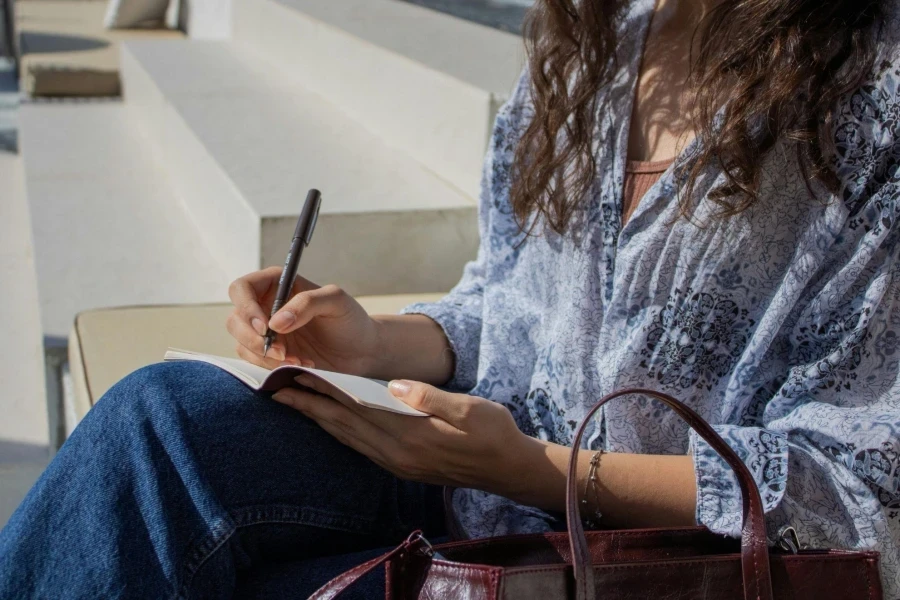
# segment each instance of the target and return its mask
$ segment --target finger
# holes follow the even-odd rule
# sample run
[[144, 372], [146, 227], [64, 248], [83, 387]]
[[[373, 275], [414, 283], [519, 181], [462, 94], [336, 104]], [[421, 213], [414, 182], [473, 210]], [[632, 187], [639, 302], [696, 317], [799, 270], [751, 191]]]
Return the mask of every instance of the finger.
[[268, 319], [267, 315], [260, 303], [260, 299], [266, 295], [273, 284], [279, 278], [273, 267], [264, 270], [248, 274], [232, 282], [228, 290], [229, 296], [238, 313], [261, 335], [265, 335]]
[[[282, 273], [282, 268], [273, 266], [246, 275], [234, 281], [229, 287], [229, 297], [236, 308], [253, 326], [256, 331], [261, 335], [265, 334], [272, 302]], [[301, 277], [296, 277], [290, 295], [309, 290], [318, 289], [318, 285]], [[268, 301], [263, 301], [268, 297]]]
[[347, 295], [342, 289], [333, 285], [327, 285], [322, 287], [301, 292], [292, 297], [288, 303], [273, 316], [269, 324], [272, 329], [279, 333], [290, 333], [302, 327], [314, 318], [319, 317], [333, 317], [338, 316], [347, 310]]
[[271, 266], [266, 268], [246, 274], [238, 279], [235, 283], [241, 282], [249, 286], [251, 290], [256, 297], [261, 297], [276, 289], [279, 281], [282, 268], [277, 266]]
[[237, 344], [235, 350], [239, 358], [261, 367], [271, 370], [283, 365], [284, 363], [278, 360], [271, 358], [265, 358], [251, 351], [239, 344]]
[[[259, 334], [250, 324], [243, 320], [235, 310], [226, 321], [226, 329], [231, 336], [243, 347], [260, 357], [263, 357], [265, 340], [264, 336]], [[283, 343], [276, 341], [269, 349], [266, 358], [272, 358], [283, 362], [286, 358], [285, 347]]]
[[464, 431], [468, 429], [468, 421], [474, 404], [481, 399], [466, 395], [450, 393], [424, 383], [405, 380], [394, 380], [389, 383], [389, 390], [396, 397], [408, 405], [427, 414], [437, 417]]
[[[398, 424], [396, 417], [393, 413], [378, 414], [384, 412], [363, 406], [351, 400], [347, 401], [344, 397], [336, 398], [333, 386], [310, 374], [305, 373], [295, 377], [295, 381], [300, 385], [315, 393], [329, 398], [355, 413], [363, 419], [390, 434], [392, 429], [403, 428], [403, 424]], [[387, 417], [385, 420], [379, 417]]]
[[301, 374], [294, 379], [300, 385], [319, 394], [330, 396], [330, 394], [324, 383], [318, 378], [308, 374]]
[[295, 294], [307, 291], [318, 289], [322, 287], [315, 283], [302, 277], [302, 276], [297, 275], [295, 279], [293, 290]]
[[459, 434], [459, 429], [439, 418], [425, 418], [400, 414], [368, 407], [351, 400], [346, 400], [344, 395], [337, 397], [332, 396], [334, 388], [320, 379], [309, 374], [302, 374], [294, 379], [300, 385], [316, 393], [332, 398], [346, 408], [368, 423], [390, 436], [398, 444], [402, 445], [407, 442], [410, 434], [415, 429], [415, 435], [420, 436]]
[[383, 456], [377, 449], [362, 441], [353, 437], [340, 428], [326, 421], [316, 421], [318, 425], [341, 443], [364, 455], [378, 465], [388, 471], [389, 467], [386, 460]]

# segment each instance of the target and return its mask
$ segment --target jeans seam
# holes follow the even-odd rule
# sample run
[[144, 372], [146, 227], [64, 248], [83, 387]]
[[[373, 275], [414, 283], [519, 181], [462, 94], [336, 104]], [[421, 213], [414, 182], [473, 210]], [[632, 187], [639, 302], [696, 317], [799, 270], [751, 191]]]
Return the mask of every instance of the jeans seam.
[[249, 507], [230, 511], [227, 517], [214, 526], [196, 545], [184, 562], [182, 583], [174, 597], [177, 600], [187, 600], [189, 589], [196, 575], [202, 567], [239, 529], [262, 524], [275, 523], [316, 526], [325, 529], [355, 533], [365, 533], [375, 523], [375, 519], [369, 519], [337, 513], [315, 508], [286, 505], [278, 506], [267, 505], [262, 507]]

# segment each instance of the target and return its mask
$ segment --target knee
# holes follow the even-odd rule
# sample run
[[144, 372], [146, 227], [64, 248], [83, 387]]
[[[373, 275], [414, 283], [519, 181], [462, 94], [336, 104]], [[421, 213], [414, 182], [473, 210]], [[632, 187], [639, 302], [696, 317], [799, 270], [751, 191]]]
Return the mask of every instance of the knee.
[[[235, 475], [239, 465], [251, 465], [245, 471], [264, 474], [265, 480], [276, 480], [286, 464], [293, 466], [303, 463], [313, 474], [323, 467], [321, 456], [335, 453], [343, 464], [354, 452], [341, 445], [313, 422], [295, 410], [271, 400], [268, 394], [257, 393], [223, 371], [208, 364], [193, 362], [173, 362], [153, 365], [139, 370], [122, 379], [101, 398], [72, 436], [71, 444], [116, 465], [120, 461], [131, 461], [139, 469], [160, 467], [171, 462], [182, 466], [188, 463], [208, 474], [219, 473], [223, 481]], [[260, 461], [258, 457], [267, 457], [267, 462]]]
[[179, 423], [205, 423], [215, 424], [219, 416], [239, 412], [242, 405], [253, 404], [259, 399], [257, 394], [226, 373], [207, 364], [186, 361], [154, 364], [140, 369], [125, 377], [105, 393], [88, 415], [93, 420], [102, 421], [104, 427], [123, 428], [135, 425], [160, 427], [173, 426]]

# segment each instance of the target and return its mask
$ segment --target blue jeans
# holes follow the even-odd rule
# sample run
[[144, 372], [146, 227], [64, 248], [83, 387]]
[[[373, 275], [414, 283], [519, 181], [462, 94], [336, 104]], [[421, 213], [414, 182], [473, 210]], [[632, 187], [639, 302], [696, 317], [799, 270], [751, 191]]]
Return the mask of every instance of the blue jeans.
[[[0, 534], [0, 598], [211, 598], [244, 597], [305, 598], [327, 580], [402, 541], [411, 530], [422, 528], [432, 537], [444, 534], [440, 488], [400, 480], [342, 444], [303, 415], [249, 389], [230, 376], [207, 364], [182, 362], [153, 365], [129, 375], [102, 398], [74, 432]], [[384, 597], [384, 575], [370, 577], [353, 597]]]

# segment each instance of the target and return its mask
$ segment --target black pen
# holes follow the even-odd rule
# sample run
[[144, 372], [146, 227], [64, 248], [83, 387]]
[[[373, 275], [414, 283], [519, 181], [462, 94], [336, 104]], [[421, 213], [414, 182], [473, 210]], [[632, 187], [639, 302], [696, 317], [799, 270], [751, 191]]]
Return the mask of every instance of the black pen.
[[[279, 282], [277, 293], [271, 312], [270, 317], [274, 316], [289, 299], [297, 273], [299, 264], [304, 248], [309, 245], [316, 225], [321, 202], [321, 192], [312, 188], [309, 192], [299, 217]], [[264, 346], [264, 357], [266, 356], [277, 334], [271, 328], [267, 328]]]

